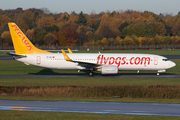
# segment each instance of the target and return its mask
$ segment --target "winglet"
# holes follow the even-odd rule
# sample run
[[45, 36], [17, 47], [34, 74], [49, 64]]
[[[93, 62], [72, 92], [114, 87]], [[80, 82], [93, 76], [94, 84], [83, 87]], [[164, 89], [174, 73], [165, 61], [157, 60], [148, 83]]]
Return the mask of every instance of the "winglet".
[[69, 53], [73, 53], [69, 48], [68, 49]]
[[65, 60], [68, 61], [72, 61], [67, 55], [64, 51], [65, 50], [61, 49], [62, 52]]

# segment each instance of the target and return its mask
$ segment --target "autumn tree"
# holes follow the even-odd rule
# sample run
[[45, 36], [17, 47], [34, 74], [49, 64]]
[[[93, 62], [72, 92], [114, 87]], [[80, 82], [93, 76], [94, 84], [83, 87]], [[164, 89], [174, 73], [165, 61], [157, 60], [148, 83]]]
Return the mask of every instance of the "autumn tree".
[[6, 22], [5, 21], [4, 25], [1, 30], [2, 34], [4, 31], [9, 31], [8, 23]]
[[88, 36], [86, 35], [87, 29], [85, 26], [81, 25], [82, 26], [79, 26], [77, 30], [78, 36], [78, 45], [80, 45], [80, 46], [84, 44], [86, 42], [88, 42]]
[[57, 26], [55, 25], [51, 26], [47, 26], [42, 28], [47, 32], [51, 32], [55, 31], [58, 32], [59, 31]]
[[101, 41], [101, 42], [103, 46], [107, 46], [109, 42], [108, 42], [107, 38], [103, 38]]
[[1, 32], [4, 32], [4, 30], [2, 29], [4, 26], [6, 22], [10, 22], [11, 21], [11, 17], [10, 19], [5, 13], [4, 15], [0, 15], [0, 28]]
[[47, 33], [49, 34], [46, 34], [43, 40], [44, 40], [45, 45], [52, 46], [54, 46], [56, 43], [57, 39], [55, 35], [51, 33]]
[[74, 29], [70, 28], [65, 28], [67, 29], [62, 30], [63, 35], [64, 33], [66, 44], [66, 46], [74, 46], [76, 43], [78, 39], [78, 34]]
[[55, 25], [55, 21], [53, 16], [52, 15], [46, 16], [48, 15], [41, 15], [40, 18], [38, 18], [36, 22], [37, 26], [37, 27], [41, 28], [45, 27], [49, 27]]
[[12, 42], [11, 38], [10, 33], [9, 31], [4, 31], [1, 35], [2, 41], [2, 45], [5, 46], [12, 46]]
[[18, 16], [16, 20], [16, 23], [21, 30], [25, 33], [29, 28], [25, 21], [22, 19], [20, 19], [22, 18]]
[[68, 21], [73, 24], [78, 20], [78, 15], [75, 14], [71, 14], [69, 17]]
[[102, 35], [103, 35], [103, 37], [109, 38], [114, 37], [114, 33], [111, 29], [109, 25], [103, 24], [101, 27], [101, 29], [99, 33]]
[[29, 10], [24, 11], [26, 12], [20, 14], [20, 15], [27, 25], [29, 29], [33, 29], [36, 25], [35, 18], [35, 14], [33, 14], [33, 12]]
[[66, 46], [66, 38], [63, 32], [61, 31], [57, 31], [59, 32], [54, 31], [54, 32], [51, 33], [54, 34], [56, 36], [57, 40], [57, 45], [60, 46]]
[[138, 38], [139, 44], [140, 46], [145, 45], [149, 44], [148, 43], [148, 39], [147, 41], [146, 37], [140, 37]]
[[[146, 45], [161, 45], [176, 44], [180, 44], [180, 14], [174, 16], [170, 14], [162, 14], [158, 15], [148, 11], [141, 12], [132, 10], [107, 12], [102, 12], [98, 14], [94, 13], [90, 14], [91, 15], [81, 13], [77, 14], [73, 11], [70, 15], [66, 12], [62, 13], [57, 13], [53, 14], [47, 9], [38, 9], [32, 8], [25, 10], [21, 8], [10, 10], [4, 10], [0, 9], [0, 32], [1, 36], [6, 31], [8, 31], [8, 27], [7, 23], [11, 21], [15, 22], [21, 29], [34, 44], [43, 45], [52, 44], [47, 42], [49, 37], [47, 36], [55, 36], [57, 40], [56, 45], [64, 46], [69, 45], [67, 46], [76, 45], [82, 45], [86, 46], [93, 45], [102, 45], [102, 39], [105, 38], [107, 39], [108, 43], [107, 45]], [[3, 39], [0, 37], [3, 44], [5, 39]]]
[[114, 42], [116, 46], [117, 45], [123, 45], [123, 39], [120, 38], [120, 36], [117, 36]]
[[130, 24], [127, 22], [125, 22], [121, 24], [118, 28], [118, 30], [122, 33], [125, 27], [126, 27]]
[[108, 14], [104, 14], [102, 18], [99, 26], [97, 30], [96, 29], [96, 34], [100, 32], [102, 28], [103, 25], [108, 25], [106, 26], [110, 25], [108, 23], [109, 19], [109, 15]]
[[81, 13], [80, 12], [79, 17], [77, 21], [76, 22], [77, 24], [82, 25], [87, 25], [87, 21], [85, 15], [84, 17], [82, 10]]
[[27, 38], [35, 44], [36, 43], [35, 38], [35, 34], [34, 29], [29, 30], [31, 29], [27, 30], [25, 34], [26, 34]]
[[133, 39], [128, 36], [127, 35], [124, 39], [123, 44], [126, 45], [134, 45], [135, 44], [133, 40]]
[[167, 23], [165, 27], [166, 29], [166, 36], [172, 36], [172, 27], [168, 24]]
[[41, 28], [36, 28], [35, 27], [34, 32], [36, 39], [36, 43], [39, 45], [43, 45], [44, 43], [43, 38], [44, 40], [45, 35], [47, 34], [45, 30]]
[[165, 20], [166, 24], [167, 24], [171, 26], [172, 34], [174, 36], [178, 35], [178, 33], [180, 30], [180, 16], [178, 15], [177, 15], [173, 17], [171, 16], [165, 19], [167, 20]]
[[139, 37], [153, 37], [157, 34], [162, 35], [164, 36], [166, 33], [165, 25], [162, 23], [158, 22], [154, 23], [140, 22], [140, 23], [128, 25], [125, 29], [124, 27], [123, 33], [123, 37], [128, 36], [135, 35]]
[[165, 36], [164, 39], [164, 44], [166, 45], [170, 45], [171, 43], [171, 37], [169, 36]]
[[93, 41], [93, 32], [92, 31], [88, 31], [86, 34], [86, 35], [88, 38], [89, 43], [92, 39]]

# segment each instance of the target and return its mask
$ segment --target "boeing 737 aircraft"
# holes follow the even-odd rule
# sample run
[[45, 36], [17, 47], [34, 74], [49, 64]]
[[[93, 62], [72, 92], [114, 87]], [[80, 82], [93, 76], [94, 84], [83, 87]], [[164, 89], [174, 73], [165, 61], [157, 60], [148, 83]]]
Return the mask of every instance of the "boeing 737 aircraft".
[[120, 54], [108, 53], [110, 54], [104, 53], [72, 53], [70, 49], [68, 54], [66, 54], [63, 49], [62, 51], [61, 49], [62, 53], [53, 53], [36, 48], [25, 35], [19, 28], [15, 23], [8, 23], [15, 51], [15, 53], [10, 53], [16, 60], [24, 63], [27, 65], [32, 65], [46, 68], [64, 70], [76, 70], [89, 71], [89, 76], [93, 76], [93, 71], [99, 71], [103, 74], [116, 74], [119, 72], [117, 71], [126, 70], [135, 70], [139, 72], [140, 71], [146, 70], [157, 71], [157, 76], [161, 72], [165, 72], [167, 68], [168, 69], [174, 67], [176, 64], [165, 57], [157, 55], [149, 54]]

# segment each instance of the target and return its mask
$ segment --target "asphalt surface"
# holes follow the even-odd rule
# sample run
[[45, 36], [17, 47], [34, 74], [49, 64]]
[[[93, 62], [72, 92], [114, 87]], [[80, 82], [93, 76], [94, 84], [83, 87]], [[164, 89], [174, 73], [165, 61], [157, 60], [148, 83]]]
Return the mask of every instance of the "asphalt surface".
[[[180, 55], [161, 55], [169, 59], [180, 59]], [[0, 56], [0, 60], [10, 60], [14, 58], [11, 56]]]
[[130, 103], [110, 102], [84, 102], [64, 101], [30, 101], [12, 100], [0, 100], [0, 109], [3, 110], [19, 110], [38, 111], [46, 111], [65, 112], [73, 112], [90, 113], [94, 113], [113, 114], [123, 114], [142, 115], [151, 115], [170, 116], [180, 116], [180, 104], [175, 104], [155, 103]]
[[0, 56], [0, 60], [10, 60], [14, 58], [11, 56]]

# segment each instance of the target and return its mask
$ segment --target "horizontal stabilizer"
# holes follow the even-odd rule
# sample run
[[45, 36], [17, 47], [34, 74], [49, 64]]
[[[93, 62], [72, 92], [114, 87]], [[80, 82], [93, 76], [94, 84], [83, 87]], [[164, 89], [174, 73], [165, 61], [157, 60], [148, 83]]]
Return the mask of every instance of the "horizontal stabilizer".
[[9, 54], [7, 55], [15, 56], [20, 58], [24, 57], [28, 57], [25, 55], [18, 54], [11, 52], [6, 54]]

